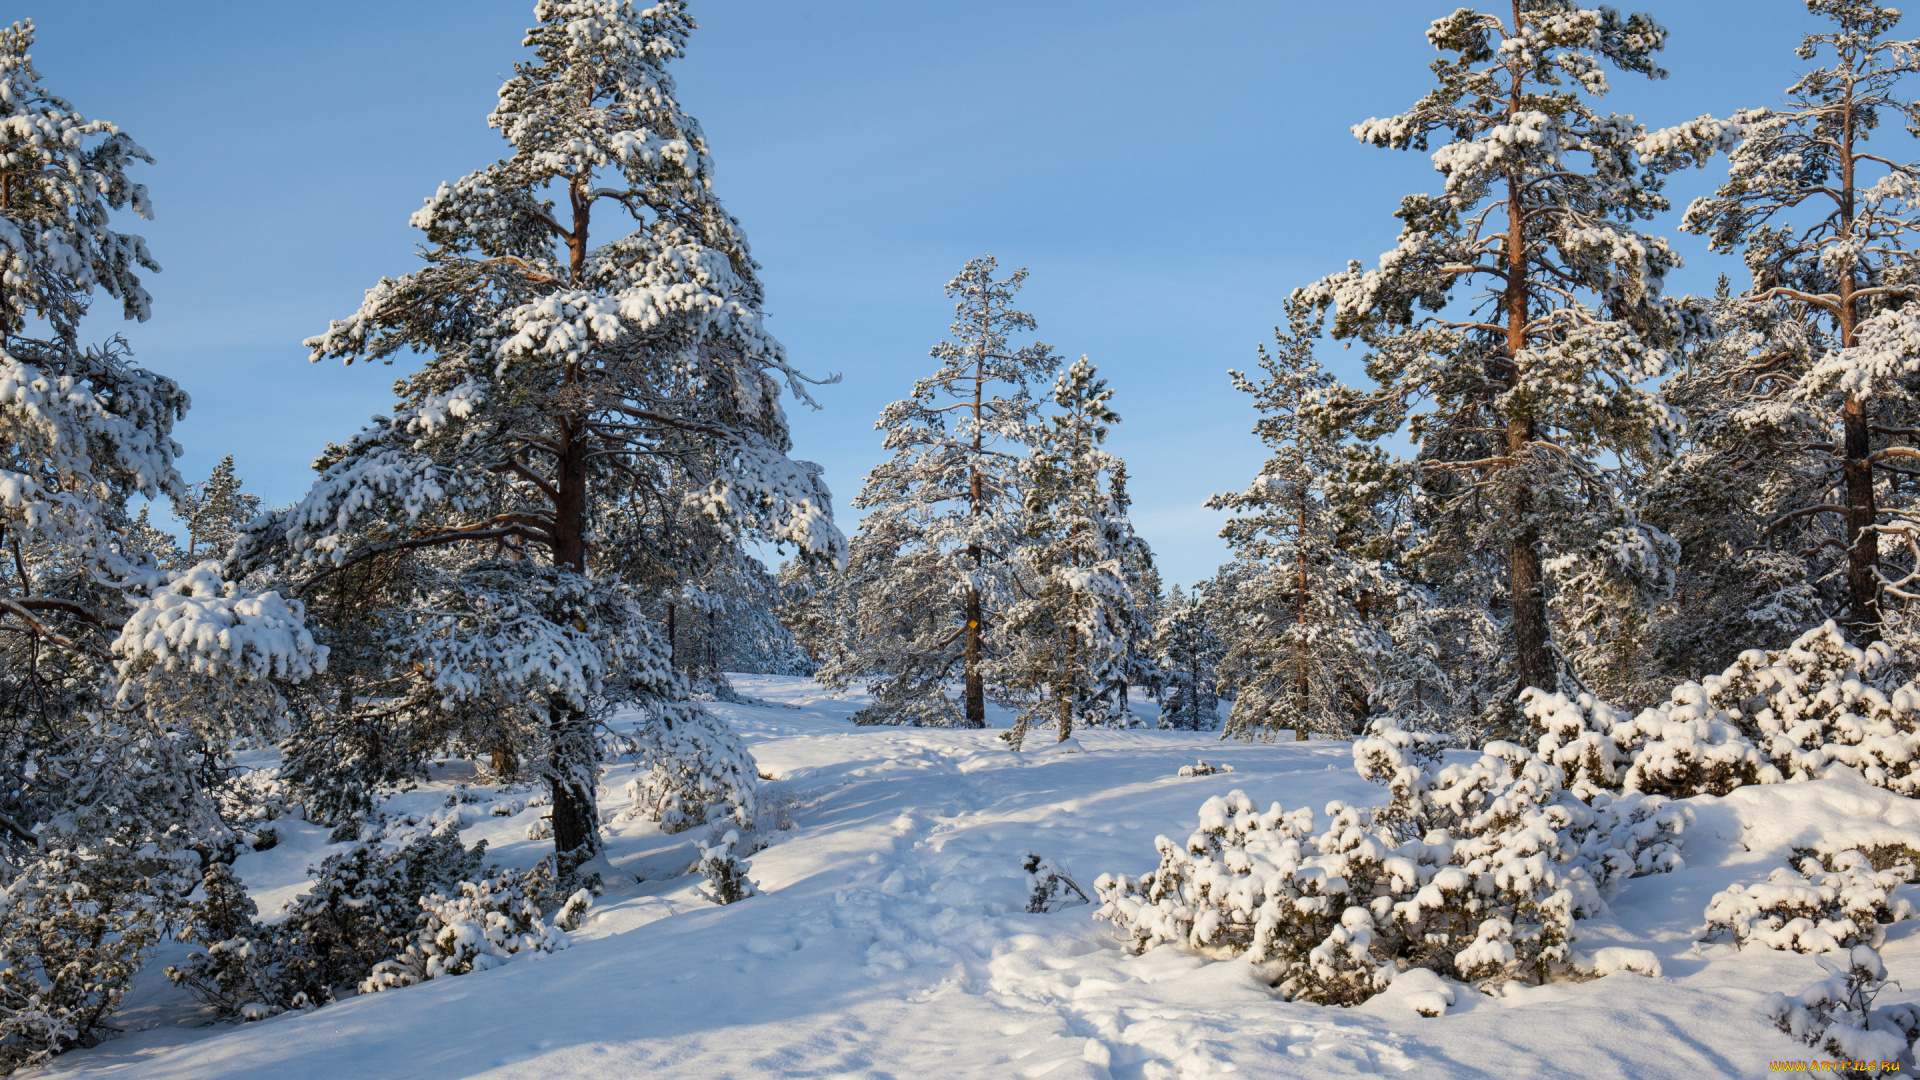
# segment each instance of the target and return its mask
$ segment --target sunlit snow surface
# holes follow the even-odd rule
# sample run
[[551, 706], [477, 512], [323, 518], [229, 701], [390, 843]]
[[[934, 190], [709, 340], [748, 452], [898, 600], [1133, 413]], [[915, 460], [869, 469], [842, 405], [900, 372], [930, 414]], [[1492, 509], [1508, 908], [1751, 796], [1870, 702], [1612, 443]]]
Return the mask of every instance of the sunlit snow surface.
[[[686, 870], [697, 832], [667, 838], [649, 823], [612, 826], [609, 855], [621, 871], [568, 951], [244, 1026], [205, 1025], [194, 1005], [157, 975], [185, 949], [175, 944], [150, 967], [122, 1019], [128, 1035], [58, 1060], [53, 1075], [177, 1078], [636, 1078], [1023, 1078], [1318, 1077], [1381, 1073], [1426, 1077], [1563, 1077], [1752, 1076], [1808, 1052], [1769, 1026], [1758, 1009], [1768, 990], [1798, 991], [1822, 975], [1811, 957], [1693, 943], [1709, 895], [1733, 881], [1761, 879], [1795, 847], [1852, 822], [1920, 826], [1920, 803], [1841, 781], [1745, 789], [1725, 799], [1695, 799], [1698, 826], [1686, 836], [1686, 871], [1628, 882], [1609, 919], [1586, 924], [1581, 949], [1618, 944], [1655, 951], [1665, 974], [1655, 980], [1631, 973], [1488, 996], [1461, 987], [1446, 1016], [1421, 1018], [1393, 990], [1351, 1011], [1276, 1000], [1244, 961], [1210, 962], [1170, 947], [1130, 957], [1088, 907], [1026, 915], [1021, 855], [1037, 851], [1080, 879], [1152, 868], [1156, 833], [1184, 840], [1205, 797], [1242, 787], [1258, 802], [1321, 808], [1329, 799], [1377, 800], [1378, 790], [1354, 776], [1346, 743], [1223, 744], [1210, 735], [1146, 731], [1081, 733], [1082, 753], [1011, 753], [986, 732], [853, 728], [845, 719], [862, 701], [833, 698], [805, 679], [736, 676], [738, 689], [771, 705], [717, 705], [746, 737], [796, 826], [751, 860], [762, 895], [723, 909], [701, 901]], [[282, 845], [236, 864], [267, 914], [302, 889], [304, 868], [327, 853], [324, 829], [281, 821]], [[487, 838], [496, 861], [529, 864], [549, 848], [524, 836], [537, 809], [496, 818], [479, 802], [465, 839]], [[1913, 922], [1892, 928], [1883, 954], [1891, 975], [1912, 990], [1889, 990], [1881, 1003], [1920, 997], [1920, 945]], [[390, 802], [390, 813], [439, 810], [460, 769]], [[1233, 765], [1233, 774], [1181, 779], [1176, 770], [1200, 757]], [[627, 767], [608, 775], [602, 793], [609, 819], [622, 808]]]

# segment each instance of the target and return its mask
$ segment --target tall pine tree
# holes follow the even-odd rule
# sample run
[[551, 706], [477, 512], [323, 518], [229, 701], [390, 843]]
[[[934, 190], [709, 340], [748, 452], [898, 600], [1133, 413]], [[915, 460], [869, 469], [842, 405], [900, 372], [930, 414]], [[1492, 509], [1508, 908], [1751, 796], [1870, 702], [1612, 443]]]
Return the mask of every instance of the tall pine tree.
[[[1822, 355], [1824, 334], [1806, 306], [1785, 300], [1757, 302], [1735, 295], [1722, 277], [1711, 312], [1717, 333], [1690, 348], [1685, 368], [1663, 384], [1663, 395], [1686, 419], [1686, 433], [1674, 458], [1650, 478], [1643, 500], [1648, 516], [1669, 532], [1680, 546], [1674, 602], [1664, 606], [1650, 636], [1655, 677], [1664, 684], [1728, 668], [1746, 648], [1781, 649], [1827, 618], [1844, 615], [1847, 605], [1846, 553], [1836, 515], [1795, 514], [1795, 510], [1825, 502], [1833, 483], [1829, 453], [1805, 452], [1804, 446], [1830, 442], [1831, 426], [1805, 408], [1781, 407], [1782, 400]], [[1628, 705], [1641, 702], [1650, 695], [1629, 690], [1612, 699]], [[1653, 698], [1668, 689], [1655, 684]]]
[[[243, 560], [281, 557], [303, 592], [342, 605], [374, 600], [350, 625], [360, 658], [356, 685], [340, 687], [333, 722], [397, 733], [431, 723], [434, 709], [487, 722], [513, 711], [540, 737], [528, 750], [552, 796], [556, 850], [596, 851], [596, 721], [615, 704], [635, 705], [646, 719], [634, 733], [660, 777], [684, 777], [697, 788], [658, 797], [750, 814], [753, 767], [721, 722], [693, 705], [642, 602], [677, 585], [673, 580], [631, 581], [631, 566], [650, 552], [665, 576], [684, 552], [672, 527], [688, 505], [724, 536], [750, 535], [795, 544], [808, 557], [844, 557], [818, 468], [791, 460], [780, 387], [811, 400], [761, 319], [762, 289], [739, 226], [714, 195], [712, 162], [698, 124], [680, 108], [668, 70], [695, 25], [679, 0], [640, 9], [623, 0], [540, 0], [526, 42], [533, 54], [504, 85], [488, 122], [510, 143], [508, 156], [438, 190], [411, 219], [428, 240], [422, 269], [375, 284], [356, 313], [309, 341], [313, 359], [370, 360], [415, 350], [426, 358], [422, 370], [399, 385], [396, 409], [323, 457], [317, 483], [298, 505], [253, 530], [239, 548]], [[324, 768], [329, 733], [304, 760]], [[374, 684], [385, 712], [363, 712]]]
[[187, 559], [222, 557], [233, 543], [241, 528], [260, 513], [260, 498], [242, 490], [244, 481], [236, 475], [233, 456], [229, 454], [216, 464], [206, 481], [191, 486], [186, 494], [176, 501], [176, 512], [186, 526], [188, 534]]
[[1361, 534], [1377, 541], [1392, 527], [1361, 508], [1333, 497], [1341, 476], [1371, 456], [1341, 446], [1340, 440], [1318, 426], [1311, 408], [1333, 383], [1312, 354], [1318, 330], [1311, 306], [1297, 300], [1289, 303], [1290, 327], [1277, 333], [1274, 353], [1260, 347], [1261, 381], [1231, 372], [1236, 388], [1253, 396], [1260, 418], [1254, 429], [1272, 453], [1246, 490], [1212, 496], [1207, 505], [1233, 514], [1220, 533], [1247, 570], [1227, 601], [1232, 629], [1223, 659], [1239, 675], [1226, 732], [1241, 737], [1267, 737], [1289, 728], [1299, 740], [1314, 732], [1349, 736], [1363, 729], [1370, 712], [1370, 696], [1393, 645], [1387, 619], [1407, 589], [1359, 550]]
[[[1774, 365], [1767, 389], [1777, 403], [1753, 416], [1756, 426], [1792, 424], [1814, 428], [1817, 436], [1783, 453], [1819, 453], [1836, 474], [1812, 500], [1787, 510], [1776, 526], [1803, 515], [1833, 518], [1846, 559], [1846, 629], [1861, 644], [1882, 636], [1881, 594], [1890, 579], [1880, 566], [1883, 540], [1908, 557], [1896, 576], [1912, 590], [1912, 496], [1897, 493], [1898, 477], [1914, 473], [1920, 451], [1907, 444], [1920, 419], [1909, 403], [1920, 385], [1912, 350], [1917, 334], [1908, 303], [1920, 290], [1910, 245], [1920, 227], [1920, 164], [1887, 143], [1920, 127], [1920, 106], [1902, 92], [1902, 81], [1920, 69], [1920, 42], [1892, 37], [1901, 13], [1869, 0], [1808, 0], [1808, 10], [1833, 22], [1831, 31], [1807, 36], [1795, 53], [1805, 61], [1830, 53], [1831, 65], [1809, 71], [1789, 88], [1782, 108], [1739, 113], [1719, 130], [1741, 138], [1725, 185], [1689, 207], [1683, 227], [1708, 236], [1715, 251], [1742, 251], [1753, 283], [1743, 299], [1764, 309], [1782, 304], [1802, 310], [1818, 324], [1820, 359], [1809, 368], [1790, 364], [1800, 352], [1795, 332], [1756, 349], [1751, 360]], [[1883, 495], [1894, 495], [1900, 506], [1881, 506]], [[1716, 127], [1704, 117], [1694, 128]]]
[[[854, 506], [868, 510], [856, 547], [856, 572], [864, 583], [854, 657], [840, 671], [876, 678], [874, 705], [855, 717], [858, 722], [985, 727], [986, 670], [995, 621], [1014, 601], [1012, 560], [1023, 526], [1018, 470], [1036, 436], [1037, 404], [1029, 394], [1029, 381], [1051, 377], [1060, 361], [1043, 342], [1014, 347], [1013, 336], [1035, 330], [1033, 317], [1012, 307], [1027, 271], [996, 278], [997, 263], [991, 256], [970, 260], [945, 289], [956, 302], [952, 337], [931, 350], [938, 369], [915, 382], [911, 395], [886, 407], [878, 423], [892, 457], [871, 471]], [[943, 685], [957, 674], [962, 680], [962, 708], [956, 716]]]
[[1334, 336], [1364, 342], [1374, 390], [1335, 389], [1329, 422], [1373, 441], [1404, 428], [1418, 448], [1418, 463], [1434, 509], [1454, 522], [1461, 548], [1499, 555], [1498, 594], [1483, 600], [1505, 623], [1515, 666], [1504, 700], [1528, 686], [1556, 687], [1561, 666], [1549, 628], [1547, 558], [1572, 554], [1642, 567], [1645, 555], [1668, 559], [1672, 544], [1623, 507], [1608, 465], [1624, 456], [1663, 453], [1677, 428], [1671, 411], [1648, 385], [1667, 373], [1676, 349], [1696, 326], [1686, 309], [1661, 295], [1664, 276], [1680, 262], [1661, 239], [1639, 232], [1634, 223], [1666, 208], [1659, 171], [1678, 162], [1642, 163], [1639, 128], [1630, 119], [1597, 111], [1593, 102], [1608, 90], [1603, 66], [1657, 78], [1664, 74], [1653, 61], [1667, 34], [1647, 17], [1557, 0], [1517, 0], [1497, 14], [1463, 9], [1433, 23], [1427, 37], [1446, 57], [1433, 64], [1438, 84], [1406, 114], [1356, 125], [1355, 136], [1380, 147], [1423, 150], [1439, 139], [1431, 160], [1445, 179], [1440, 193], [1407, 196], [1398, 210], [1400, 243], [1369, 271], [1357, 264], [1302, 291], [1305, 299], [1334, 311]]
[[1189, 594], [1176, 585], [1164, 603], [1162, 612], [1155, 624], [1149, 653], [1161, 670], [1160, 727], [1190, 730], [1211, 730], [1219, 725], [1216, 667], [1225, 655], [1225, 646], [1214, 632], [1199, 593]]
[[1011, 607], [999, 632], [1005, 655], [995, 664], [1001, 686], [1025, 696], [1029, 703], [1003, 738], [1019, 750], [1030, 727], [1052, 720], [1059, 742], [1069, 739], [1076, 727], [1136, 725], [1126, 697], [1135, 644], [1141, 635], [1134, 590], [1124, 566], [1131, 530], [1126, 521], [1123, 490], [1116, 490], [1120, 461], [1101, 446], [1119, 417], [1109, 406], [1113, 393], [1084, 356], [1056, 379], [1051, 399], [1058, 408], [1024, 470], [1026, 541], [1016, 551], [1023, 597]]

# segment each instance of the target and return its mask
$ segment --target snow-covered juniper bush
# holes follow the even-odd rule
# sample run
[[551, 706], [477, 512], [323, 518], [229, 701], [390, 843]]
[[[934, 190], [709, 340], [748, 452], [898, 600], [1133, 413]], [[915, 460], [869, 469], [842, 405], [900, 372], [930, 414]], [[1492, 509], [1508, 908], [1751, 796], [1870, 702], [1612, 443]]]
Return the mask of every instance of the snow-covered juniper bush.
[[1104, 874], [1096, 880], [1101, 916], [1114, 923], [1134, 951], [1175, 943], [1216, 957], [1246, 956], [1290, 999], [1355, 1005], [1386, 988], [1401, 971], [1421, 967], [1464, 982], [1536, 982], [1582, 974], [1574, 949], [1576, 919], [1605, 913], [1606, 899], [1626, 877], [1679, 869], [1678, 838], [1692, 819], [1686, 806], [1646, 795], [1584, 802], [1565, 788], [1563, 772], [1517, 744], [1491, 742], [1473, 764], [1440, 764], [1441, 741], [1383, 725], [1353, 748], [1360, 774], [1387, 786], [1391, 799], [1376, 809], [1331, 802], [1321, 829], [1311, 808], [1259, 810], [1242, 790], [1210, 799], [1201, 807], [1199, 828], [1183, 846], [1159, 836], [1160, 866], [1142, 877]]

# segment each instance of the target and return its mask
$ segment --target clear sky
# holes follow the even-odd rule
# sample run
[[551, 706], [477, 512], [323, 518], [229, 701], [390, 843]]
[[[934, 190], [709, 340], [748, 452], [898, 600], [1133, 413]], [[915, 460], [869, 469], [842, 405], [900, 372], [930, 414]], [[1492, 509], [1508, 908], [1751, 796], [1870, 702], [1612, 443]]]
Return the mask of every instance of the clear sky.
[[[1446, 0], [1046, 0], [695, 0], [701, 28], [676, 71], [683, 104], [704, 123], [725, 203], [743, 222], [767, 281], [770, 324], [803, 369], [845, 377], [820, 393], [824, 411], [793, 410], [797, 455], [824, 463], [848, 532], [856, 525], [846, 505], [881, 452], [873, 418], [926, 370], [952, 311], [940, 288], [968, 258], [985, 253], [1032, 272], [1024, 304], [1062, 355], [1090, 354], [1113, 384], [1123, 421], [1112, 440], [1133, 475], [1135, 525], [1156, 549], [1169, 582], [1205, 578], [1225, 556], [1207, 494], [1244, 485], [1263, 459], [1250, 408], [1224, 372], [1251, 364], [1291, 289], [1393, 245], [1399, 197], [1436, 186], [1426, 158], [1356, 145], [1353, 123], [1405, 110], [1429, 85], [1426, 24], [1456, 6]], [[137, 172], [154, 194], [157, 220], [119, 226], [143, 233], [166, 272], [149, 278], [156, 314], [147, 324], [118, 325], [111, 301], [99, 305], [90, 336], [125, 331], [141, 362], [183, 381], [196, 405], [179, 432], [191, 479], [231, 452], [251, 488], [276, 505], [305, 492], [312, 456], [388, 406], [395, 369], [308, 364], [299, 341], [354, 310], [365, 287], [414, 267], [407, 217], [435, 187], [499, 157], [505, 145], [483, 122], [530, 19], [531, 0], [238, 0], [0, 0], [0, 21], [32, 16], [40, 28], [36, 60], [50, 89], [134, 135], [157, 159]], [[1775, 102], [1801, 68], [1791, 49], [1812, 23], [1799, 0], [1672, 0], [1649, 7], [1672, 32], [1663, 83], [1616, 74], [1612, 107], [1653, 126]], [[1702, 292], [1739, 265], [1678, 236], [1690, 264], [1678, 288]], [[1672, 184], [1678, 208], [1724, 172], [1719, 162]], [[1323, 350], [1336, 374], [1357, 377], [1358, 353]], [[1673, 235], [1679, 211], [1652, 227]]]

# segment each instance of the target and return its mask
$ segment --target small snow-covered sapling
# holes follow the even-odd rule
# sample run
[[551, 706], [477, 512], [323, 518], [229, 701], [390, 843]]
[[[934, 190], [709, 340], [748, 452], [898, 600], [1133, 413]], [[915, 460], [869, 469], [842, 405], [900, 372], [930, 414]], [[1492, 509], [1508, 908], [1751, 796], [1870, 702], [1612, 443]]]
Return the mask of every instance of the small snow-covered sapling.
[[1066, 907], [1090, 903], [1091, 899], [1073, 878], [1038, 853], [1028, 853], [1023, 857], [1022, 868], [1029, 876], [1029, 897], [1026, 911], [1030, 913], [1048, 913]]

